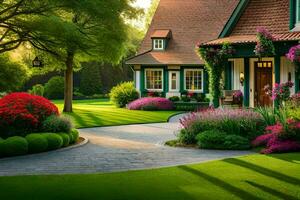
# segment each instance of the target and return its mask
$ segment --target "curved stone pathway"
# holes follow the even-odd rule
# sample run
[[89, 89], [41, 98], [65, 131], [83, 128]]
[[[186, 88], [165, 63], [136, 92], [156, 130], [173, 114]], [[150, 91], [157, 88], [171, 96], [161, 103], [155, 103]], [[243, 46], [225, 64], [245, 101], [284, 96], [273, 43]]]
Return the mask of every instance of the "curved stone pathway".
[[47, 174], [70, 174], [87, 173], [106, 172], [123, 171], [150, 168], [154, 168], [179, 165], [185, 164], [202, 162], [212, 160], [248, 154], [251, 152], [245, 151], [228, 151], [206, 150], [195, 149], [175, 148], [163, 146], [164, 141], [175, 139], [179, 129], [179, 125], [178, 120], [182, 115], [171, 118], [169, 123], [162, 123], [108, 127], [81, 129], [80, 131], [81, 135], [88, 138], [90, 142], [86, 145], [76, 148], [64, 151], [51, 152], [27, 156], [18, 157], [0, 160], [0, 176], [26, 175]]

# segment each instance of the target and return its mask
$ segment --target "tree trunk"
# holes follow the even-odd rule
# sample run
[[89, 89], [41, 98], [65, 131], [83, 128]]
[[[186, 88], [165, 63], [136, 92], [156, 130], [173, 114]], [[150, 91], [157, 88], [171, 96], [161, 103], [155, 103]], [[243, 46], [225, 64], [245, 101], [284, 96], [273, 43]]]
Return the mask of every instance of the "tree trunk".
[[64, 107], [63, 112], [72, 112], [72, 108], [73, 90], [73, 67], [74, 53], [68, 52], [67, 58], [66, 61], [65, 81], [64, 96]]

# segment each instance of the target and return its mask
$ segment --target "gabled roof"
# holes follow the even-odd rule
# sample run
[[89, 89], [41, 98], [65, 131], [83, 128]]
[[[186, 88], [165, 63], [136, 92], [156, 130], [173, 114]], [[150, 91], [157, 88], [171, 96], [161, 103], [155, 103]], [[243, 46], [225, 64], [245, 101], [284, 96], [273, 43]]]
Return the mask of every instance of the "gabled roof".
[[[236, 21], [236, 24], [230, 24], [235, 27], [225, 27], [230, 25], [226, 24], [221, 34], [221, 38], [210, 41], [205, 43], [205, 45], [219, 45], [225, 42], [228, 42], [233, 44], [252, 43], [258, 42], [256, 36], [258, 27], [263, 27], [267, 29], [274, 37], [276, 41], [289, 41], [300, 40], [300, 32], [290, 32], [290, 9], [289, 0], [243, 0], [242, 3], [246, 6], [242, 11], [241, 15], [233, 15], [229, 21]], [[222, 37], [227, 36], [229, 37]]]
[[[153, 65], [165, 64], [194, 65], [204, 64], [204, 62], [200, 59], [195, 51], [195, 45], [198, 43], [202, 43], [217, 38], [225, 24], [240, 0], [160, 0], [160, 2], [149, 29], [142, 43], [138, 52], [138, 55], [130, 59], [125, 63], [130, 64]], [[172, 36], [165, 51], [152, 51], [152, 42], [151, 38], [156, 30], [171, 30]]]

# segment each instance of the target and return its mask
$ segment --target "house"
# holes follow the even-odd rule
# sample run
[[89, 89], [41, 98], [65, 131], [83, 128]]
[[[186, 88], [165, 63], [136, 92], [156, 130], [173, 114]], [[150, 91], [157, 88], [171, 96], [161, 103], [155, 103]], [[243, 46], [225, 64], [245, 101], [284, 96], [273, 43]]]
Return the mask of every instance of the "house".
[[[299, 75], [295, 69], [295, 65], [288, 60], [285, 56], [291, 47], [298, 44], [300, 39], [300, 0], [241, 0], [235, 9], [230, 18], [224, 27], [219, 37], [214, 40], [204, 43], [204, 45], [211, 46], [217, 46], [227, 42], [233, 46], [236, 52], [228, 61], [228, 66], [225, 77], [225, 85], [227, 90], [241, 90], [244, 94], [244, 105], [249, 107], [264, 106], [270, 105], [272, 102], [263, 89], [265, 85], [273, 85], [276, 83], [281, 83], [291, 81], [295, 83], [295, 85], [291, 92], [294, 93], [299, 91]], [[258, 27], [264, 27], [274, 36], [275, 56], [259, 58], [255, 55], [254, 51], [257, 40], [256, 36]]]
[[178, 96], [183, 92], [204, 93], [208, 93], [208, 76], [204, 69], [204, 62], [200, 59], [195, 50], [196, 44], [205, 42], [217, 38], [234, 10], [238, 4], [239, 0], [220, 0], [216, 1], [200, 0], [160, 0], [160, 2], [148, 31], [141, 45], [137, 55], [127, 60], [126, 64], [132, 66], [134, 73], [135, 86], [142, 96], [146, 96], [148, 92], [161, 92], [165, 97]]
[[[299, 92], [299, 75], [294, 66], [285, 56], [291, 47], [298, 44], [300, 39], [300, 0], [220, 0], [216, 1], [198, 0], [161, 0], [150, 27], [137, 55], [126, 62], [133, 67], [135, 75], [135, 86], [142, 96], [151, 91], [162, 92], [166, 97], [177, 96], [186, 91], [197, 93], [208, 93], [208, 76], [204, 69], [204, 63], [195, 52], [195, 46], [199, 41], [202, 45], [214, 47], [222, 45], [226, 42], [231, 44], [235, 50], [235, 54], [229, 59], [224, 75], [224, 85], [226, 90], [242, 90], [244, 97], [244, 106], [250, 107], [270, 105], [272, 102], [263, 89], [265, 85], [270, 85], [290, 81], [295, 83], [292, 93]], [[259, 58], [254, 51], [257, 41], [257, 27], [265, 27], [274, 37], [275, 55], [273, 56]]]

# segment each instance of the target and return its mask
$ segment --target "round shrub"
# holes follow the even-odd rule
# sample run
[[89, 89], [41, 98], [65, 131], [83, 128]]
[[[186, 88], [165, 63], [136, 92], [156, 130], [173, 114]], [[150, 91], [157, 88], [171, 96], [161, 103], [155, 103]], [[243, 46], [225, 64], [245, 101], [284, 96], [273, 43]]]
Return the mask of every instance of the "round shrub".
[[225, 137], [224, 145], [224, 149], [231, 150], [246, 150], [251, 148], [250, 142], [247, 138], [236, 135], [229, 135]]
[[36, 84], [38, 85], [35, 85], [32, 87], [31, 94], [41, 96], [45, 95], [44, 94], [44, 86], [40, 84]]
[[173, 110], [174, 108], [174, 103], [171, 101], [165, 98], [157, 97], [148, 97], [144, 98], [141, 98], [134, 101], [129, 104], [128, 105], [128, 109], [133, 110], [169, 110]]
[[36, 134], [36, 133], [34, 134], [30, 134], [25, 137], [28, 143], [28, 149], [30, 153], [36, 153], [46, 151], [48, 148], [48, 143], [47, 139], [40, 134]]
[[63, 99], [64, 97], [64, 78], [59, 76], [54, 76], [45, 84], [44, 91], [45, 89], [44, 93], [45, 97], [47, 97], [49, 99]]
[[205, 131], [197, 135], [196, 138], [198, 142], [197, 143], [200, 148], [207, 149], [224, 149], [224, 142], [226, 137], [226, 133], [216, 130], [207, 130], [209, 131]]
[[61, 138], [62, 136], [63, 142], [63, 147], [67, 147], [70, 143], [70, 138], [68, 134], [64, 133], [60, 133]]
[[72, 129], [71, 131], [72, 139], [71, 143], [76, 143], [78, 141], [79, 137], [79, 131], [75, 129]]
[[44, 132], [59, 133], [61, 132], [68, 133], [71, 131], [72, 125], [72, 124], [69, 118], [64, 117], [60, 116], [59, 116], [54, 115], [49, 117], [44, 121], [42, 123], [42, 131]]
[[44, 137], [47, 139], [48, 143], [48, 150], [53, 150], [61, 148], [63, 145], [63, 141], [62, 137], [58, 134], [54, 133], [44, 133], [43, 136]]
[[17, 135], [22, 136], [35, 131], [35, 130], [39, 130], [42, 121], [43, 121], [48, 117], [52, 115], [58, 115], [58, 110], [56, 106], [48, 100], [40, 96], [32, 95], [25, 93], [12, 93], [0, 99], [0, 136], [4, 138]]
[[28, 143], [26, 139], [22, 137], [18, 136], [14, 136], [14, 137], [7, 138], [4, 142], [4, 152], [5, 156], [12, 156], [23, 155], [28, 153]]
[[139, 94], [135, 88], [133, 83], [131, 82], [124, 82], [112, 88], [109, 95], [112, 102], [118, 107], [125, 107], [128, 103], [133, 101], [139, 97]]
[[196, 135], [191, 132], [187, 131], [186, 129], [182, 129], [179, 134], [179, 139], [180, 143], [187, 144], [195, 144], [196, 142]]

